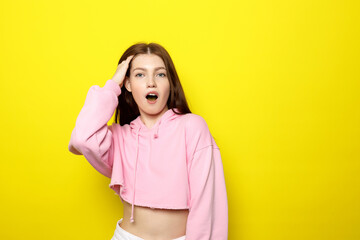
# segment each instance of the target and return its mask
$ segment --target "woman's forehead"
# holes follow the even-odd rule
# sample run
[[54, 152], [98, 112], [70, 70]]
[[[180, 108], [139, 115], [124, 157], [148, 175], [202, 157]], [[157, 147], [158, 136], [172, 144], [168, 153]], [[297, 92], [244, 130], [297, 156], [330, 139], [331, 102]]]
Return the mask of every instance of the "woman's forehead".
[[136, 56], [135, 56], [131, 63], [133, 69], [140, 67], [143, 68], [148, 68], [165, 67], [165, 65], [163, 61], [158, 55], [152, 54], [140, 54]]

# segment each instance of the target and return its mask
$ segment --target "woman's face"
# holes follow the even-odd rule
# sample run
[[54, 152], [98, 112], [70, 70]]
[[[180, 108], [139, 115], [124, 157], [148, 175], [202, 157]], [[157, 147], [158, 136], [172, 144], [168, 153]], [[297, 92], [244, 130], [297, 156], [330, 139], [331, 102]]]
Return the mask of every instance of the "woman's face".
[[[138, 106], [141, 115], [152, 115], [152, 116], [164, 113], [168, 109], [167, 105], [167, 101], [169, 97], [170, 91], [170, 86], [165, 65], [162, 59], [158, 56], [154, 54], [139, 54], [132, 59], [130, 73], [130, 78], [125, 81], [125, 86], [128, 91], [132, 93], [134, 99]], [[148, 96], [149, 92], [154, 92], [157, 97], [152, 98]]]

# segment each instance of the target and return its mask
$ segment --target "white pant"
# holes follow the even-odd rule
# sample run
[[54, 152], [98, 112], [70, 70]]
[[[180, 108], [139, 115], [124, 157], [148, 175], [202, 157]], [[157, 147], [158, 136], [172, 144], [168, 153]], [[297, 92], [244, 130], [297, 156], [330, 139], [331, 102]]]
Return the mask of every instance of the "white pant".
[[[122, 222], [123, 218], [121, 218], [121, 219], [117, 221], [116, 229], [115, 230], [114, 235], [111, 240], [144, 240], [144, 239], [130, 233], [126, 231], [120, 227], [120, 223]], [[185, 238], [186, 236], [185, 235], [183, 236], [172, 240], [184, 240], [187, 238]]]

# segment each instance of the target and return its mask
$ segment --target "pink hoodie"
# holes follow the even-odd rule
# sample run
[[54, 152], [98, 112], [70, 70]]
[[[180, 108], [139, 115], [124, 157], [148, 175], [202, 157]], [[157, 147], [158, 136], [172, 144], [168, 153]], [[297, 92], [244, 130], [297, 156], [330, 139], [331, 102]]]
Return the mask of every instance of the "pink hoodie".
[[226, 240], [228, 235], [228, 212], [227, 195], [222, 162], [219, 149], [214, 140], [205, 121], [201, 116], [191, 113], [180, 115], [174, 113], [177, 109], [170, 109], [165, 112], [152, 128], [145, 126], [139, 116], [129, 124], [121, 126], [115, 122], [110, 126], [106, 124], [111, 118], [118, 104], [118, 97], [121, 93], [121, 88], [116, 82], [110, 79], [105, 84], [103, 88], [95, 85], [90, 88], [86, 97], [85, 103], [77, 118], [68, 147], [69, 151], [78, 155], [83, 155], [92, 166], [103, 175], [111, 179], [109, 186], [119, 195], [121, 200], [132, 204], [131, 222], [135, 221], [133, 217], [134, 205], [156, 208], [169, 209], [189, 209], [186, 230], [186, 240], [193, 240]]

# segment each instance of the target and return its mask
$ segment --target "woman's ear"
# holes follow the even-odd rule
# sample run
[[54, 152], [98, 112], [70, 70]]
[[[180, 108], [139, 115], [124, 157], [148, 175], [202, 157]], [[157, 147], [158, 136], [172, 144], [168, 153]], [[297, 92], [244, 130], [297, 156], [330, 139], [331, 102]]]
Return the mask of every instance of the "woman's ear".
[[124, 80], [124, 85], [127, 90], [127, 91], [131, 92], [131, 86], [129, 77], [126, 76]]

